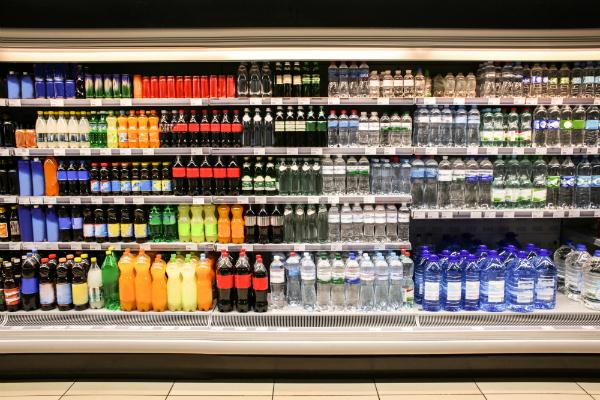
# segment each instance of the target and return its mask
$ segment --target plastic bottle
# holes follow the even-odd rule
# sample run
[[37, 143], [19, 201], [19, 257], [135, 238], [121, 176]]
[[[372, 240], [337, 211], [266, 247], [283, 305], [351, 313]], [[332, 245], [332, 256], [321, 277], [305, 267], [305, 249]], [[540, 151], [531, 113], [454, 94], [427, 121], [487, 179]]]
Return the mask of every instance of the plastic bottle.
[[103, 285], [102, 278], [102, 272], [101, 268], [97, 265], [96, 257], [92, 257], [90, 267], [87, 273], [87, 280], [88, 294], [89, 304], [90, 308], [95, 309], [100, 309], [104, 308], [105, 302]]
[[558, 193], [558, 206], [568, 208], [572, 207], [574, 204], [576, 176], [575, 175], [575, 166], [571, 159], [568, 155], [563, 162], [560, 167], [560, 185]]
[[583, 266], [582, 271], [582, 284], [581, 297], [585, 306], [593, 310], [600, 310], [600, 293], [598, 289], [600, 285], [600, 250], [596, 250], [593, 255], [593, 256], [588, 259]]
[[229, 312], [233, 310], [233, 300], [232, 298], [234, 286], [234, 277], [235, 271], [230, 257], [227, 251], [223, 250], [222, 249], [221, 254], [217, 262], [216, 273], [217, 299], [217, 307], [220, 312]]
[[412, 162], [411, 173], [411, 189], [412, 203], [413, 207], [420, 208], [424, 207], [423, 194], [424, 186], [425, 170], [425, 166], [423, 162], [418, 155]]
[[134, 110], [130, 110], [129, 115], [127, 119], [127, 142], [129, 148], [139, 148], [138, 131], [138, 119], [136, 115]]
[[119, 275], [119, 269], [113, 253], [111, 249], [110, 249], [105, 252], [105, 257], [101, 269], [103, 296], [104, 296], [105, 308], [112, 310], [118, 310], [120, 306]]
[[348, 259], [346, 260], [344, 272], [344, 278], [345, 306], [346, 310], [357, 310], [359, 307], [360, 279], [360, 269], [359, 264], [354, 253], [350, 253]]
[[490, 312], [497, 312], [502, 311], [506, 308], [505, 295], [506, 272], [506, 268], [499, 258], [496, 250], [490, 250], [487, 255], [479, 265], [481, 270], [481, 282], [480, 295], [481, 309]]
[[364, 253], [359, 263], [360, 273], [359, 307], [361, 311], [370, 311], [374, 309], [375, 305], [374, 280], [375, 280], [375, 267], [368, 254]]
[[117, 128], [117, 119], [113, 111], [109, 111], [106, 118], [107, 130], [107, 148], [119, 148], [119, 138]]
[[583, 157], [577, 166], [577, 173], [575, 187], [574, 206], [578, 208], [590, 208], [591, 204], [592, 169], [587, 157]]
[[580, 301], [581, 297], [582, 281], [582, 270], [583, 266], [590, 257], [584, 244], [577, 244], [575, 250], [570, 253], [565, 259], [565, 286], [567, 295], [571, 300]]
[[120, 273], [119, 278], [119, 288], [120, 306], [123, 311], [131, 311], [136, 309], [136, 295], [135, 288], [136, 290], [134, 267], [134, 258], [131, 254], [129, 248], [127, 248], [119, 260], [118, 265]]
[[460, 158], [456, 158], [451, 164], [452, 172], [452, 181], [450, 185], [450, 206], [454, 208], [459, 208], [464, 207], [465, 201], [465, 164]]
[[556, 302], [557, 278], [557, 270], [555, 265], [550, 258], [550, 252], [546, 249], [540, 249], [536, 258], [534, 258], [532, 262], [536, 271], [535, 290], [535, 309], [554, 309]]
[[167, 306], [170, 311], [178, 311], [182, 310], [182, 281], [181, 270], [182, 266], [177, 259], [175, 254], [172, 254], [169, 261], [166, 266], [167, 282]]
[[328, 133], [328, 147], [337, 147], [339, 144], [338, 121], [335, 110], [331, 110], [327, 121]]
[[150, 148], [156, 148], [160, 147], [160, 141], [159, 118], [155, 110], [151, 110], [150, 115], [148, 118], [148, 125], [149, 123], [148, 131], [148, 144]]
[[166, 268], [166, 264], [159, 253], [150, 267], [151, 279], [152, 277], [151, 288], [152, 310], [159, 312], [165, 311], [167, 308], [167, 289]]
[[525, 251], [519, 251], [516, 259], [511, 260], [508, 264], [507, 268], [506, 289], [508, 308], [513, 311], [518, 312], [532, 312], [535, 307], [535, 285], [537, 277], [537, 272], [534, 266], [529, 260]]
[[316, 299], [316, 309], [319, 311], [328, 311], [332, 305], [332, 266], [326, 254], [322, 253], [316, 267], [317, 288]]
[[270, 281], [270, 304], [272, 309], [279, 310], [283, 309], [286, 305], [285, 288], [285, 276], [286, 270], [282, 261], [281, 260], [279, 255], [274, 255], [273, 260], [270, 265], [269, 271]]
[[213, 306], [213, 288], [214, 274], [211, 260], [206, 257], [206, 254], [202, 253], [196, 265], [196, 277], [197, 299], [197, 304], [198, 310], [205, 311], [210, 311]]
[[440, 311], [442, 308], [442, 283], [443, 269], [440, 264], [438, 256], [434, 255], [429, 255], [426, 259], [423, 270], [423, 279], [422, 283], [423, 287], [422, 296], [422, 307], [424, 311]]
[[301, 277], [301, 291], [302, 305], [305, 310], [311, 311], [315, 309], [317, 300], [317, 296], [315, 287], [316, 267], [309, 253], [304, 253], [301, 263], [301, 269], [300, 273]]
[[[331, 278], [330, 282], [331, 290], [329, 291], [330, 295], [330, 300], [329, 304], [332, 309], [337, 311], [345, 309], [345, 265], [341, 258], [340, 254], [336, 252], [335, 258], [331, 264]], [[319, 263], [317, 266], [318, 298], [321, 299], [321, 293], [319, 290], [320, 274]], [[322, 266], [325, 273], [324, 275], [326, 278], [327, 265], [323, 264]], [[321, 263], [322, 259], [318, 262]]]
[[196, 274], [196, 265], [195, 261], [191, 259], [191, 255], [187, 254], [182, 267], [180, 271], [181, 275], [181, 295], [182, 311], [197, 311], [197, 297]]
[[218, 237], [217, 220], [215, 216], [215, 205], [209, 204], [204, 206], [204, 221], [205, 237], [207, 242], [212, 242], [212, 243], [216, 242]]
[[381, 254], [379, 252], [374, 259], [374, 271], [375, 275], [374, 284], [374, 309], [384, 311], [388, 309], [389, 305], [389, 265]]
[[287, 305], [293, 307], [299, 307], [302, 303], [301, 276], [301, 269], [300, 260], [295, 252], [291, 252], [285, 263], [285, 269], [286, 295]]

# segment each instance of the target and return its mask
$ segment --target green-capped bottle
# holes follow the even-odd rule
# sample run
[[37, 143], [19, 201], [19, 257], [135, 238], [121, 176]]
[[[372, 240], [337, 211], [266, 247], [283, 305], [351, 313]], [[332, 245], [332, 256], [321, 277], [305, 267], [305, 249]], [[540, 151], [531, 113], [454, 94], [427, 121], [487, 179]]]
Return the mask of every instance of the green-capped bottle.
[[155, 242], [159, 242], [163, 240], [163, 233], [162, 218], [161, 213], [157, 206], [153, 206], [150, 212], [149, 217], [149, 227], [150, 239]]
[[111, 248], [105, 252], [107, 253], [101, 268], [102, 282], [102, 287], [104, 298], [106, 308], [110, 310], [120, 310], [119, 289], [118, 285], [119, 277], [119, 271], [116, 260]]
[[163, 237], [164, 241], [169, 242], [176, 241], [178, 237], [178, 227], [176, 215], [174, 209], [170, 206], [166, 206], [163, 211], [162, 215], [162, 219]]

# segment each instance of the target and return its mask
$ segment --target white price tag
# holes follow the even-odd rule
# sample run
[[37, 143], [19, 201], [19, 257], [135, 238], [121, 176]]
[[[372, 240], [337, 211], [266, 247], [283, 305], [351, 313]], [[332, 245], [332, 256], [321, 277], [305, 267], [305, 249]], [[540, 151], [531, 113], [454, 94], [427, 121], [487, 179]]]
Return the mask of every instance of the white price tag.
[[79, 197], [71, 197], [69, 200], [69, 204], [73, 205], [77, 205], [81, 204], [81, 198]]
[[221, 251], [225, 250], [226, 252], [228, 249], [228, 245], [226, 244], [217, 243], [216, 246], [216, 250], [220, 252]]
[[319, 204], [320, 200], [320, 197], [318, 196], [308, 196], [307, 199], [307, 204]]
[[87, 148], [83, 148], [81, 149], [80, 150], [80, 155], [83, 156], [91, 156], [91, 149]]
[[328, 97], [327, 104], [330, 105], [339, 105], [340, 103], [340, 98], [332, 97]]
[[453, 99], [453, 104], [456, 105], [465, 105], [465, 98], [459, 97]]
[[146, 148], [142, 149], [142, 155], [147, 155], [149, 156], [154, 155], [155, 152], [153, 148]]
[[598, 210], [594, 210], [594, 217], [600, 217], [600, 210], [596, 209]]
[[198, 247], [195, 243], [189, 243], [185, 245], [185, 250], [188, 251], [196, 251]]
[[265, 196], [255, 196], [255, 204], [266, 204], [267, 202], [267, 197]]
[[543, 147], [536, 147], [535, 150], [535, 154], [538, 155], [545, 155], [547, 153], [547, 149]]
[[94, 204], [102, 204], [102, 197], [96, 196], [91, 196], [91, 203]]
[[514, 97], [513, 99], [513, 103], [516, 105], [524, 105], [526, 101], [524, 97]]
[[553, 217], [556, 218], [561, 218], [565, 216], [565, 211], [563, 210], [554, 210], [553, 213]]
[[8, 99], [8, 106], [11, 107], [21, 107], [21, 100], [19, 99]]
[[190, 106], [203, 106], [203, 99], [201, 98], [191, 98], [190, 101]]
[[9, 250], [20, 250], [21, 248], [21, 244], [17, 242], [10, 242], [9, 245]]
[[90, 250], [100, 250], [101, 248], [101, 244], [99, 243], [90, 243], [89, 246]]
[[468, 156], [469, 155], [478, 155], [478, 147], [471, 146], [466, 148], [468, 149], [466, 151]]
[[396, 148], [394, 147], [384, 147], [384, 154], [387, 155], [395, 155], [396, 153]]
[[286, 150], [286, 154], [289, 155], [298, 155], [298, 148], [287, 148]]
[[533, 210], [532, 213], [532, 218], [543, 218], [544, 216], [544, 211], [542, 210]]
[[484, 218], [495, 218], [496, 216], [496, 212], [494, 211], [485, 211], [484, 214]]
[[249, 100], [249, 104], [252, 105], [262, 105], [262, 98], [252, 97]]
[[339, 204], [339, 196], [328, 196], [327, 198], [327, 202], [330, 204]]
[[[44, 198], [44, 204], [52, 205], [57, 203], [57, 201], [56, 197], [50, 196]], [[72, 202], [71, 204], [73, 204]]]
[[551, 104], [554, 105], [562, 105], [563, 103], [563, 98], [561, 97], [555, 97], [551, 98]]
[[366, 195], [368, 196], [364, 196], [363, 203], [367, 204], [371, 204], [375, 203], [375, 196], [371, 195]]
[[254, 250], [253, 248], [253, 244], [245, 244], [241, 247], [244, 249], [248, 252], [252, 252]]
[[517, 148], [513, 148], [513, 154], [516, 155], [524, 155], [524, 148], [520, 147], [515, 147]]
[[54, 150], [54, 155], [57, 156], [65, 156], [66, 154], [66, 153], [65, 149], [61, 148], [57, 148], [55, 149]]
[[588, 155], [597, 155], [598, 153], [598, 148], [596, 147], [588, 147], [586, 150]]
[[572, 155], [573, 153], [573, 148], [569, 147], [561, 147], [561, 155]]
[[205, 204], [205, 200], [204, 197], [200, 197], [194, 196], [192, 200], [192, 204]]
[[323, 152], [322, 148], [311, 148], [310, 153], [311, 155], [315, 155], [319, 156], [323, 154]]
[[132, 203], [137, 205], [138, 204], [144, 204], [145, 200], [144, 201], [144, 197], [138, 196], [134, 197], [132, 197]]
[[141, 248], [139, 249], [145, 249], [143, 250], [147, 251], [151, 250], [152, 246], [152, 243], [148, 242], [144, 243], [141, 243], [139, 247]]
[[444, 219], [452, 219], [453, 217], [453, 212], [451, 211], [442, 211], [441, 214], [441, 218]]
[[249, 204], [249, 198], [246, 196], [238, 196], [237, 199], [237, 203], [240, 204]]
[[331, 246], [331, 251], [342, 251], [342, 244], [340, 243], [332, 243]]
[[480, 211], [472, 211], [470, 215], [471, 215], [471, 218], [478, 219], [482, 218], [482, 212]]
[[283, 99], [279, 97], [273, 97], [275, 98], [271, 98], [271, 105], [282, 105], [283, 103]]
[[124, 98], [120, 99], [120, 106], [123, 107], [130, 107], [132, 106], [132, 102], [131, 98]]
[[91, 107], [98, 107], [102, 106], [102, 99], [90, 99], [89, 102]]
[[423, 98], [423, 104], [428, 105], [435, 105], [436, 103], [436, 98], [434, 97], [427, 97]]
[[18, 204], [25, 205], [30, 204], [30, 198], [28, 197], [19, 197], [18, 200]]
[[299, 251], [304, 252], [306, 249], [306, 245], [302, 243], [300, 244], [295, 244], [293, 245], [294, 251]]
[[499, 105], [500, 103], [500, 98], [488, 98], [488, 105]]
[[382, 97], [384, 98], [377, 98], [377, 104], [380, 105], [389, 105], [390, 103], [390, 99], [386, 97]]
[[253, 151], [254, 155], [259, 156], [264, 156], [265, 154], [265, 148], [254, 148]]
[[4, 203], [8, 204], [12, 203], [16, 203], [17, 197], [15, 196], [6, 196], [4, 197], [0, 197], [1, 202]]
[[191, 155], [202, 155], [203, 153], [203, 149], [201, 148], [190, 148], [190, 151]]
[[303, 97], [299, 97], [301, 98], [297, 98], [297, 104], [300, 105], [309, 105], [311, 101], [311, 98]]
[[498, 148], [496, 147], [490, 147], [486, 149], [486, 154], [491, 155], [497, 155], [498, 153]]
[[123, 197], [117, 196], [119, 197], [114, 197], [113, 200], [114, 204], [125, 204], [125, 198]]
[[376, 155], [377, 149], [376, 147], [366, 147], [365, 150], [365, 155]]
[[79, 242], [73, 242], [75, 243], [71, 243], [71, 249], [74, 250], [81, 250], [82, 248], [82, 244]]
[[50, 99], [50, 106], [53, 107], [64, 107], [64, 99]]
[[594, 97], [594, 103], [592, 104], [596, 105], [600, 105], [600, 98], [596, 97], [595, 99]]
[[514, 218], [514, 211], [504, 211], [503, 214], [503, 218]]
[[44, 197], [42, 196], [30, 196], [29, 199], [30, 204], [35, 205], [39, 205], [43, 204]]
[[427, 212], [427, 219], [439, 219], [439, 212], [437, 211], [431, 211]]
[[17, 156], [27, 156], [28, 154], [28, 149], [22, 148], [15, 148], [14, 151], [14, 155]]
[[373, 249], [377, 251], [381, 251], [385, 250], [385, 244], [378, 243], [373, 246]]
[[577, 218], [580, 217], [580, 210], [569, 210], [569, 217], [573, 218]]
[[131, 155], [132, 154], [132, 150], [129, 148], [120, 148], [119, 151], [120, 155], [127, 156]]
[[438, 151], [439, 150], [435, 147], [426, 147], [425, 150], [425, 154], [428, 155], [437, 155]]
[[107, 148], [103, 148], [99, 149], [99, 155], [104, 156], [110, 156], [111, 154], [111, 149]]
[[413, 214], [413, 218], [416, 219], [425, 219], [426, 215], [427, 214], [423, 211], [414, 211]]
[[529, 105], [537, 105], [538, 103], [538, 98], [527, 98], [526, 100], [526, 104]]

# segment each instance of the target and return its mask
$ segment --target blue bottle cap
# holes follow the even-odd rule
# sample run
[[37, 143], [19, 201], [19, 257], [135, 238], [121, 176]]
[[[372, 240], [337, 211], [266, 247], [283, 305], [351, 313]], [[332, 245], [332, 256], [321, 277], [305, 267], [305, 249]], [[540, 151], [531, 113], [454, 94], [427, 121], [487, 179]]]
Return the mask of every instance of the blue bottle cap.
[[538, 252], [538, 256], [545, 257], [549, 256], [550, 255], [550, 251], [547, 249], [541, 248]]
[[594, 253], [594, 257], [600, 257], [600, 250], [595, 250]]
[[587, 247], [583, 244], [577, 244], [576, 246], [576, 250], [579, 251], [587, 251]]
[[477, 260], [477, 256], [473, 254], [469, 254], [467, 257], [467, 260], [470, 261], [475, 261]]
[[523, 259], [527, 258], [527, 252], [525, 251], [518, 251], [517, 255], [518, 257]]
[[494, 257], [498, 255], [498, 254], [497, 250], [491, 250], [488, 252], [488, 256], [494, 256]]
[[437, 255], [433, 254], [430, 254], [432, 255], [429, 255], [428, 260], [430, 262], [436, 262], [440, 259], [439, 258]]
[[451, 252], [448, 250], [443, 250], [441, 253], [441, 255], [446, 257], [450, 256]]

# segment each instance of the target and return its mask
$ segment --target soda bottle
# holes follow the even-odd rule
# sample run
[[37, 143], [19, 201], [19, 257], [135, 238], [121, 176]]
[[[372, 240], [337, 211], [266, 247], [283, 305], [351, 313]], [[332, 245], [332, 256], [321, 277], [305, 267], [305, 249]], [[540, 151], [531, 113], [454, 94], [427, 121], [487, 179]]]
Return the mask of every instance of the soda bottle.
[[89, 304], [90, 308], [95, 309], [99, 309], [104, 308], [105, 301], [103, 291], [102, 276], [102, 272], [100, 268], [97, 263], [96, 257], [92, 257], [90, 266], [87, 272], [87, 278], [88, 296]]
[[161, 255], [157, 254], [150, 268], [151, 280], [151, 288], [152, 310], [161, 312], [167, 310], [167, 291], [166, 268], [166, 264], [162, 259]]
[[236, 162], [234, 157], [232, 157], [226, 169], [226, 173], [227, 181], [226, 186], [228, 189], [228, 195], [235, 196], [239, 196], [241, 188], [240, 173], [240, 168]]
[[182, 265], [178, 262], [176, 254], [172, 254], [169, 261], [166, 266], [167, 282], [167, 303], [169, 311], [180, 311], [182, 308], [182, 297], [181, 293], [182, 281], [181, 271]]
[[134, 269], [134, 258], [127, 247], [118, 262], [118, 266], [120, 273], [118, 283], [120, 304], [121, 310], [126, 311], [130, 311], [135, 310], [136, 304], [136, 294], [135, 289], [136, 289]]
[[21, 293], [21, 300], [24, 311], [31, 311], [36, 309], [40, 306], [38, 304], [39, 284], [38, 278], [39, 274], [39, 255], [36, 253], [28, 253], [27, 256], [22, 264]]
[[152, 191], [152, 182], [150, 176], [149, 162], [142, 162], [140, 170], [140, 193], [145, 196], [150, 195]]
[[253, 210], [251, 205], [249, 205], [246, 211], [244, 221], [244, 236], [246, 243], [256, 243], [257, 233], [257, 226], [256, 215]]
[[107, 148], [119, 148], [119, 138], [117, 130], [117, 119], [113, 111], [109, 111], [106, 118], [107, 132]]
[[20, 290], [19, 286], [18, 281], [15, 276], [14, 270], [13, 263], [7, 261], [3, 265], [2, 269], [4, 281], [3, 285], [4, 291], [4, 297], [6, 305], [6, 309], [10, 312], [13, 312], [19, 310], [20, 298]]
[[201, 194], [204, 196], [208, 196], [212, 195], [213, 177], [213, 169], [209, 161], [207, 156], [205, 156], [201, 164], [199, 173], [201, 181]]
[[228, 205], [220, 204], [217, 209], [219, 215], [218, 222], [218, 242], [226, 244], [231, 242], [232, 237], [231, 236], [231, 226], [229, 216], [230, 207]]
[[119, 275], [119, 269], [111, 248], [105, 252], [105, 258], [101, 268], [102, 284], [102, 290], [104, 298], [105, 307], [110, 310], [118, 310], [120, 306]]
[[236, 292], [236, 307], [238, 312], [248, 312], [250, 307], [250, 288], [252, 285], [252, 271], [244, 249], [241, 249], [235, 265], [235, 276], [234, 281]]
[[185, 174], [187, 181], [187, 194], [192, 196], [196, 196], [200, 195], [199, 180], [200, 174], [200, 170], [194, 159], [193, 155], [189, 161], [185, 169]]
[[200, 147], [200, 125], [196, 118], [196, 110], [190, 110], [190, 118], [188, 123], [189, 139], [189, 147]]
[[130, 110], [127, 119], [127, 142], [129, 148], [139, 148], [138, 133], [138, 119], [135, 113], [135, 110]]
[[132, 185], [129, 167], [129, 163], [123, 162], [120, 169], [119, 176], [119, 190], [122, 195], [130, 195], [132, 191]]
[[146, 214], [142, 208], [136, 208], [134, 211], [134, 235], [136, 243], [145, 243], [148, 239], [148, 226]]
[[243, 211], [243, 207], [239, 205], [235, 205], [231, 207], [232, 218], [231, 221], [231, 239], [232, 243], [237, 244], [244, 243], [244, 220], [242, 216]]
[[43, 162], [44, 173], [45, 195], [48, 196], [59, 196], [59, 187], [57, 178], [58, 170], [58, 163], [55, 158], [49, 157]]
[[74, 263], [72, 269], [72, 295], [73, 303], [75, 310], [80, 311], [84, 310], [89, 308], [89, 298], [87, 278], [87, 272], [84, 265], [82, 265], [80, 256], [74, 259]]
[[270, 236], [271, 238], [271, 242], [276, 244], [279, 243], [283, 243], [284, 239], [284, 218], [279, 209], [277, 204], [274, 208], [270, 216], [270, 224], [271, 232]]
[[161, 191], [163, 195], [170, 195], [173, 190], [172, 186], [171, 169], [171, 162], [162, 162], [161, 177]]
[[266, 210], [265, 205], [262, 205], [261, 209], [260, 209], [256, 220], [258, 229], [257, 232], [257, 242], [263, 244], [269, 243], [269, 234], [270, 218]]
[[123, 148], [129, 148], [128, 139], [128, 120], [124, 110], [120, 110], [117, 119], [117, 127], [118, 147]]
[[212, 260], [206, 258], [206, 254], [201, 254], [200, 259], [196, 267], [197, 305], [200, 311], [208, 311], [212, 309], [213, 303], [213, 287], [214, 273], [212, 267]]
[[203, 210], [203, 206], [199, 205], [193, 205], [191, 208], [191, 212], [192, 216], [190, 221], [191, 231], [191, 241], [194, 243], [201, 243], [205, 241], [204, 226], [204, 221], [202, 216]]
[[182, 284], [181, 283], [182, 311], [197, 311], [197, 298], [196, 275], [196, 266], [194, 260], [192, 260], [190, 254], [187, 254], [181, 270]]
[[152, 310], [152, 281], [150, 273], [150, 265], [151, 261], [149, 256], [145, 254], [144, 249], [140, 249], [134, 263], [135, 275], [135, 287], [136, 309], [139, 311], [148, 311]]
[[[73, 305], [72, 302], [71, 279], [71, 272], [68, 267], [66, 258], [60, 258], [59, 261], [56, 272], [56, 293], [58, 308], [61, 311], [66, 311], [71, 309]], [[5, 269], [5, 289], [6, 287], [6, 271]], [[7, 305], [8, 301], [8, 295], [7, 298]]]
[[[55, 282], [55, 275], [56, 263], [49, 263], [49, 258], [42, 258], [39, 270], [39, 293], [41, 308], [45, 311], [53, 309], [56, 307]], [[2, 283], [0, 277], [0, 285]]]
[[183, 195], [187, 194], [186, 176], [187, 172], [186, 168], [183, 164], [181, 160], [181, 156], [177, 156], [172, 168], [173, 186], [173, 191], [175, 195]]
[[214, 243], [218, 240], [218, 235], [217, 220], [215, 216], [215, 208], [214, 204], [204, 205], [204, 225], [206, 241]]
[[240, 120], [239, 114], [239, 110], [234, 110], [233, 118], [231, 124], [231, 147], [241, 147], [242, 145], [243, 130], [243, 126]]
[[232, 294], [232, 290], [234, 286], [234, 270], [227, 251], [222, 250], [221, 255], [217, 263], [216, 275], [217, 291], [218, 298], [217, 303], [218, 310], [221, 312], [229, 312], [233, 310]]
[[178, 217], [177, 221], [178, 237], [180, 242], [190, 242], [191, 238], [191, 228], [189, 212], [190, 212], [190, 206], [188, 205], [182, 204], [178, 206]]
[[266, 312], [268, 308], [268, 272], [263, 262], [261, 255], [257, 255], [253, 273], [252, 281], [252, 285], [254, 293], [255, 304], [254, 305], [254, 312]]
[[152, 162], [151, 165], [150, 177], [151, 179], [151, 195], [160, 195], [162, 188], [162, 183], [161, 172], [159, 168], [160, 164], [159, 162]]

